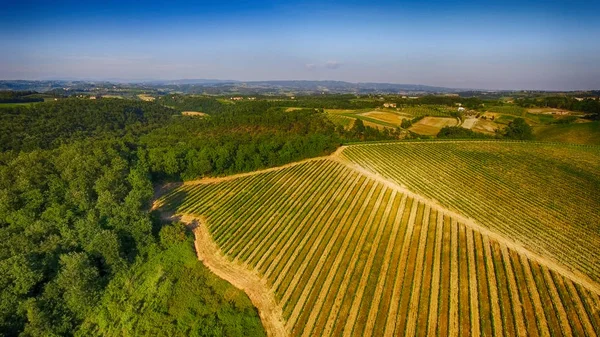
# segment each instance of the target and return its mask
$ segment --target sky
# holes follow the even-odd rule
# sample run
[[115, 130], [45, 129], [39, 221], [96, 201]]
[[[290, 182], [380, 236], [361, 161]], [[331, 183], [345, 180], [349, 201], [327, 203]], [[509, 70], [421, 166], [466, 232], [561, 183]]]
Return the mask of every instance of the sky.
[[353, 82], [378, 82], [431, 85], [458, 88], [499, 89], [578, 90], [600, 89], [600, 1], [512, 1], [325, 1], [139, 1], [49, 1], [7, 0], [0, 12], [0, 79], [77, 79], [130, 81], [184, 79], [273, 80], [339, 80]]

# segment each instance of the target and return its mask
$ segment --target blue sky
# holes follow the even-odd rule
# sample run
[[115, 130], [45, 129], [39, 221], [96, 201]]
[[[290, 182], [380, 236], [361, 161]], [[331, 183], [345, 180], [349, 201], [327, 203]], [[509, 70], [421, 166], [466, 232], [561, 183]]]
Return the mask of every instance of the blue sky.
[[0, 79], [39, 79], [62, 78], [141, 80], [154, 79], [210, 78], [245, 80], [291, 79], [407, 83], [469, 88], [502, 89], [542, 89], [555, 90], [600, 89], [600, 2], [594, 1], [374, 1], [315, 1], [303, 2], [281, 1], [142, 1], [62, 2], [9, 0], [0, 13]]

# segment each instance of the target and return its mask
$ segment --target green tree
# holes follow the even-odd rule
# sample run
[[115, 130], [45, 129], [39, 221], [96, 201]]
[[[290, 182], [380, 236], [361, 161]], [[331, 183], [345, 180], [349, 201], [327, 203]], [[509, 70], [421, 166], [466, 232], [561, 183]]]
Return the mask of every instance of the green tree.
[[524, 140], [529, 140], [533, 138], [532, 128], [526, 122], [523, 118], [516, 118], [511, 122], [509, 123], [507, 127], [504, 131], [504, 135], [506, 138]]

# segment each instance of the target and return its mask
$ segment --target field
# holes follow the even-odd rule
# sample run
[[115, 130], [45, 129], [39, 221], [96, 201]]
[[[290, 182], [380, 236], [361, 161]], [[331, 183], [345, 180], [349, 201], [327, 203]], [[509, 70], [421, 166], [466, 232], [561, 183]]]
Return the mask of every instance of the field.
[[30, 106], [36, 104], [41, 103], [43, 102], [28, 102], [26, 103], [0, 103], [0, 108], [8, 108], [24, 106]]
[[473, 131], [487, 134], [494, 135], [496, 129], [500, 128], [500, 125], [499, 125], [488, 119], [483, 119], [479, 118], [476, 122], [472, 128]]
[[440, 105], [418, 105], [412, 106], [399, 107], [398, 113], [409, 115], [413, 117], [427, 116], [438, 117], [449, 117], [451, 113], [456, 111], [457, 108]]
[[464, 128], [468, 129], [472, 129], [479, 121], [478, 119], [474, 118], [465, 118], [462, 124], [460, 125]]
[[404, 115], [404, 116], [397, 113], [386, 111], [369, 111], [360, 115], [365, 116], [398, 126], [400, 126], [402, 119], [411, 119], [411, 117]]
[[343, 156], [426, 197], [436, 200], [443, 205], [453, 209], [487, 227], [541, 254], [547, 255], [567, 266], [584, 274], [596, 281], [600, 281], [600, 250], [596, 249], [600, 243], [600, 168], [600, 147], [512, 142], [437, 142], [433, 143], [410, 143], [379, 146], [374, 145], [350, 147], [343, 152]]
[[351, 127], [355, 119], [344, 115], [331, 113], [327, 113], [327, 117], [330, 121], [336, 125], [340, 125], [346, 129]]
[[446, 126], [453, 126], [457, 125], [457, 118], [432, 117], [425, 117], [419, 121], [409, 128], [409, 130], [415, 133], [423, 135], [429, 135], [433, 136], [438, 134], [441, 129]]
[[[523, 248], [519, 244], [493, 233], [464, 217], [346, 160], [361, 157], [368, 169], [379, 168], [382, 174], [407, 185], [410, 179], [398, 179], [397, 172], [414, 172], [420, 161], [407, 165], [403, 159], [401, 146], [434, 146], [438, 144], [352, 145], [341, 154], [248, 174], [189, 182], [174, 188], [157, 201], [164, 211], [199, 218], [226, 259], [233, 265], [243, 267], [260, 277], [265, 288], [272, 293], [281, 311], [287, 332], [294, 336], [381, 336], [404, 335], [412, 336], [503, 335], [511, 336], [590, 335], [600, 334], [599, 298], [596, 284], [578, 278], [544, 258]], [[379, 163], [384, 153], [395, 159]], [[460, 180], [469, 184], [478, 183], [476, 175], [472, 180]]]
[[156, 98], [147, 94], [138, 94], [137, 97], [142, 100], [145, 101], [149, 101], [151, 102], [155, 100]]
[[593, 121], [595, 122], [550, 125], [534, 127], [533, 131], [536, 139], [542, 141], [560, 142], [580, 144], [600, 145], [600, 121]]
[[485, 109], [489, 112], [512, 115], [517, 116], [524, 116], [527, 110], [524, 108], [519, 106], [513, 105], [505, 105], [503, 106], [492, 106]]
[[184, 111], [183, 110], [182, 115], [188, 116], [192, 116], [203, 117], [207, 116], [207, 114], [202, 112], [194, 111]]

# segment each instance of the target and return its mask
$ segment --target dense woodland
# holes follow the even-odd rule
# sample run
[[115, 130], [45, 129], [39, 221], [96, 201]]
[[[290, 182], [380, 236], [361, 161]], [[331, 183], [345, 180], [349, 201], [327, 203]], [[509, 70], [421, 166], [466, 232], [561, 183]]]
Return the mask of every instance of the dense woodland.
[[37, 92], [33, 91], [0, 91], [0, 103], [18, 103], [39, 102], [43, 102], [44, 100]]
[[[393, 139], [393, 135], [363, 126], [338, 132], [321, 111], [312, 108], [287, 112], [283, 108], [260, 104], [225, 104], [213, 99], [204, 100], [201, 107], [210, 115], [206, 117], [181, 116], [176, 110], [154, 103], [113, 99], [88, 100], [72, 98], [30, 106], [0, 109], [0, 281], [0, 334], [11, 336], [20, 334], [36, 336], [61, 335], [154, 335], [161, 331], [169, 331], [169, 335], [259, 336], [264, 334], [256, 311], [244, 294], [231, 295], [231, 286], [208, 272], [195, 258], [190, 239], [177, 225], [164, 225], [148, 211], [154, 184], [167, 180], [193, 179], [207, 175], [217, 175], [253, 170], [329, 153], [345, 140], [376, 139]], [[155, 285], [157, 275], [168, 270], [168, 277]], [[142, 310], [132, 310], [146, 302]]]
[[563, 96], [549, 96], [551, 97], [531, 98], [523, 98], [516, 101], [516, 104], [523, 107], [539, 107], [537, 106], [564, 109], [574, 111], [583, 112], [589, 115], [590, 118], [596, 120], [600, 120], [600, 99], [587, 98], [583, 99], [577, 99], [573, 97]]

